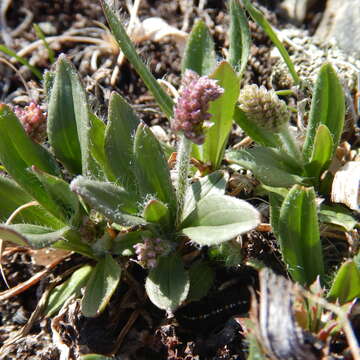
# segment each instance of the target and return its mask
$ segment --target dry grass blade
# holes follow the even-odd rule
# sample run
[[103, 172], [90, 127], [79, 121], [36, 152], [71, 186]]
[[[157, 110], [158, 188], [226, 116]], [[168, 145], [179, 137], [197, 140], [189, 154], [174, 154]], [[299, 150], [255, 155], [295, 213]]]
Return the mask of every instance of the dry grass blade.
[[65, 259], [70, 256], [69, 254], [57, 259], [53, 262], [47, 266], [41, 271], [36, 274], [29, 279], [24, 282], [21, 283], [10, 289], [0, 292], [0, 301], [4, 301], [12, 297], [20, 294], [36, 284], [51, 272], [52, 269], [54, 268]]

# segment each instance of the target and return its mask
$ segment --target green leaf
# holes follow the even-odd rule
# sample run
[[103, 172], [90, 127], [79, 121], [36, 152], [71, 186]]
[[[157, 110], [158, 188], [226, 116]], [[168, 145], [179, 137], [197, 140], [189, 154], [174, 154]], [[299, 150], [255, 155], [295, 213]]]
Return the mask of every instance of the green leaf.
[[[0, 140], [0, 160], [12, 176], [8, 168], [12, 169], [11, 162], [17, 162], [15, 152], [22, 161], [26, 163], [27, 167], [34, 165], [42, 170], [54, 175], [60, 174], [60, 171], [55, 159], [46, 149], [32, 140], [26, 133], [23, 127], [18, 119], [8, 106], [0, 103], [0, 131], [1, 135]], [[12, 158], [11, 153], [14, 153]], [[16, 177], [12, 177], [16, 180]]]
[[216, 56], [214, 46], [214, 42], [212, 37], [206, 25], [203, 20], [198, 20], [193, 27], [191, 32], [188, 38], [185, 51], [183, 58], [182, 65], [182, 72], [183, 74], [187, 68], [194, 71], [201, 76], [206, 75], [212, 72], [216, 64]]
[[106, 160], [105, 151], [105, 131], [106, 127], [105, 123], [94, 114], [90, 112], [89, 115], [89, 119], [91, 126], [89, 134], [90, 140], [90, 152], [92, 157], [101, 169], [102, 173], [105, 174], [107, 179], [111, 181], [116, 180], [109, 168]]
[[[21, 206], [35, 200], [23, 190], [12, 180], [3, 176], [0, 176], [0, 222], [5, 222], [12, 213]], [[32, 223], [50, 227], [55, 229], [64, 225], [60, 222], [42, 207], [39, 205], [38, 205], [25, 208], [19, 212], [13, 220], [12, 223]]]
[[270, 188], [272, 187], [263, 186], [265, 189], [269, 191], [270, 215], [270, 223], [272, 227], [272, 231], [277, 238], [279, 235], [279, 224], [280, 212], [281, 206], [288, 192], [288, 190], [284, 188]]
[[117, 235], [113, 242], [111, 253], [116, 255], [129, 256], [133, 255], [135, 252], [133, 246], [138, 243], [143, 241], [144, 238], [149, 237], [149, 238], [153, 237], [152, 233], [147, 230], [137, 230], [139, 231], [134, 231], [126, 233], [121, 233]]
[[10, 242], [20, 246], [29, 246], [36, 249], [47, 247], [62, 238], [66, 232], [71, 228], [65, 227], [59, 230], [54, 231], [53, 229], [46, 227], [37, 225], [29, 224], [14, 224], [12, 225], [0, 225], [0, 238], [5, 241], [9, 241]]
[[189, 292], [187, 297], [187, 301], [199, 301], [202, 297], [206, 296], [212, 285], [214, 280], [214, 272], [212, 268], [208, 264], [204, 262], [198, 261], [190, 267], [189, 272], [190, 283], [190, 287]]
[[342, 86], [333, 68], [330, 64], [326, 63], [321, 68], [316, 82], [311, 105], [309, 121], [305, 140], [303, 150], [305, 160], [310, 161], [312, 154], [317, 130], [320, 124], [326, 125], [332, 135], [333, 141], [333, 151], [336, 149], [339, 143], [343, 129], [345, 114], [345, 98]]
[[64, 222], [70, 225], [78, 225], [77, 223], [79, 220], [80, 205], [79, 201], [76, 195], [71, 191], [68, 183], [61, 179], [55, 176], [49, 174], [40, 170], [33, 166], [32, 170], [36, 175], [45, 189], [53, 200], [57, 207], [56, 212], [54, 207], [52, 214], [59, 218]]
[[146, 66], [142, 61], [137, 53], [134, 45], [131, 41], [119, 19], [115, 13], [104, 0], [101, 0], [102, 7], [112, 32], [121, 50], [132, 65], [149, 90], [153, 95], [160, 107], [169, 119], [173, 116], [173, 101], [160, 86], [154, 77]]
[[168, 207], [163, 203], [159, 200], [153, 199], [148, 202], [145, 207], [143, 212], [143, 216], [146, 221], [149, 222], [161, 224], [166, 227], [167, 226], [171, 226], [171, 220]]
[[296, 85], [300, 83], [300, 79], [296, 72], [294, 65], [291, 60], [289, 55], [284, 46], [281, 42], [270, 24], [266, 19], [262, 13], [251, 4], [249, 0], [243, 0], [246, 9], [252, 18], [264, 31], [268, 35], [270, 39], [278, 49], [286, 64], [293, 79]]
[[324, 170], [326, 170], [331, 161], [333, 150], [333, 140], [330, 132], [326, 125], [320, 124], [315, 134], [314, 143], [311, 156], [308, 163], [305, 167], [308, 176], [314, 178], [317, 183], [321, 175]]
[[354, 229], [358, 223], [356, 219], [352, 216], [352, 212], [346, 207], [340, 204], [333, 204], [329, 205], [321, 204], [320, 209], [319, 216], [320, 222], [325, 223], [331, 224], [342, 227], [346, 231], [350, 231]]
[[328, 294], [328, 298], [332, 301], [338, 300], [342, 304], [346, 303], [351, 301], [357, 297], [360, 297], [360, 268], [358, 264], [353, 260], [348, 260], [342, 264], [340, 268], [337, 272], [334, 280], [330, 290]]
[[98, 256], [88, 244], [83, 241], [82, 236], [77, 230], [71, 229], [64, 233], [63, 239], [59, 240], [52, 244], [53, 249], [54, 248], [77, 252], [78, 253], [85, 256], [98, 261]]
[[103, 355], [97, 354], [85, 354], [87, 355], [82, 355], [80, 358], [80, 360], [112, 360], [115, 358], [111, 357], [108, 357]]
[[262, 341], [258, 338], [257, 333], [259, 325], [252, 320], [245, 318], [244, 319], [244, 323], [246, 327], [247, 331], [245, 336], [245, 340], [248, 347], [248, 355], [246, 359], [247, 360], [267, 360], [268, 358], [264, 353], [263, 345], [259, 342]]
[[209, 246], [218, 244], [230, 240], [239, 235], [255, 228], [260, 222], [260, 216], [257, 210], [247, 202], [236, 198], [224, 195], [212, 195], [206, 197], [199, 201], [195, 210], [190, 214], [182, 225], [182, 233], [189, 237], [192, 241], [202, 246], [208, 245]]
[[81, 174], [85, 175], [89, 172], [90, 144], [89, 131], [90, 133], [90, 123], [86, 99], [86, 95], [73, 65], [69, 62], [63, 54], [57, 59], [55, 80], [51, 92], [48, 109], [48, 134], [50, 144], [56, 156], [64, 165], [68, 170], [74, 174]]
[[258, 146], [250, 149], [237, 151], [228, 151], [225, 158], [230, 162], [232, 162], [252, 171], [257, 179], [266, 185], [276, 187], [288, 187], [298, 183], [303, 183], [305, 179], [300, 176], [302, 169], [285, 153], [277, 149]]
[[47, 191], [34, 173], [30, 170], [33, 165], [44, 171], [54, 174], [58, 171], [55, 161], [46, 150], [39, 145], [31, 141], [26, 135], [18, 120], [15, 116], [5, 105], [0, 108], [0, 129], [1, 133], [0, 140], [0, 160], [5, 167], [9, 175], [29, 194], [41, 205], [48, 211], [56, 216], [58, 213], [58, 206]]
[[251, 36], [246, 15], [243, 9], [238, 0], [230, 0], [229, 11], [230, 18], [229, 41], [229, 51], [228, 60], [231, 65], [238, 73], [238, 77], [241, 78], [243, 73], [245, 70], [250, 53], [251, 41], [252, 43]]
[[268, 131], [254, 123], [254, 122], [249, 120], [244, 112], [236, 105], [233, 116], [234, 120], [251, 139], [257, 143], [264, 146], [269, 147], [273, 147], [275, 148], [280, 147], [281, 144], [278, 135], [272, 132]]
[[242, 253], [242, 246], [238, 242], [228, 241], [215, 246], [210, 247], [208, 251], [209, 258], [216, 261], [221, 263], [222, 266], [231, 267], [235, 267], [239, 266], [242, 262], [243, 258]]
[[159, 258], [158, 264], [155, 268], [151, 270], [146, 280], [146, 291], [151, 301], [158, 307], [169, 312], [172, 312], [177, 309], [186, 298], [188, 294], [190, 286], [189, 276], [187, 272], [185, 271], [182, 260], [178, 254], [172, 254]]
[[70, 186], [72, 191], [73, 191], [79, 195], [89, 204], [95, 209], [112, 221], [124, 225], [136, 225], [143, 224], [146, 222], [141, 218], [132, 214], [138, 213], [137, 203], [137, 199], [130, 193], [123, 188], [114, 184], [91, 180], [81, 176], [79, 176], [73, 180]]
[[50, 294], [45, 311], [45, 315], [49, 317], [56, 314], [60, 310], [63, 305], [70, 297], [74, 295], [78, 298], [81, 294], [81, 290], [85, 285], [89, 277], [92, 267], [89, 265], [85, 265], [78, 269], [64, 282], [53, 289]]
[[44, 72], [43, 85], [44, 92], [46, 99], [47, 103], [48, 102], [50, 97], [51, 92], [55, 79], [55, 72], [47, 70]]
[[20, 63], [25, 66], [40, 80], [42, 80], [42, 74], [40, 70], [36, 67], [31, 65], [24, 57], [20, 56], [17, 55], [16, 52], [15, 52], [4, 45], [0, 45], [0, 51], [9, 56], [14, 58]]
[[183, 220], [195, 209], [197, 202], [206, 197], [207, 196], [216, 194], [221, 195], [225, 194], [226, 184], [227, 184], [228, 176], [225, 172], [219, 170], [201, 178], [197, 181], [192, 183], [188, 188], [185, 198], [183, 213]]
[[96, 317], [103, 311], [109, 302], [119, 283], [121, 275], [121, 269], [119, 264], [115, 261], [111, 255], [107, 254], [98, 263], [92, 271], [86, 286], [85, 292], [81, 304], [81, 310], [84, 316], [89, 317]]
[[136, 190], [136, 183], [134, 175], [134, 160], [133, 149], [134, 135], [139, 124], [139, 120], [130, 105], [118, 94], [113, 92], [110, 99], [108, 117], [108, 122], [105, 134], [105, 155], [108, 166], [113, 175], [121, 185], [133, 192]]
[[213, 169], [217, 169], [220, 167], [224, 154], [228, 139], [232, 126], [232, 122], [235, 104], [238, 98], [240, 90], [240, 82], [236, 74], [227, 62], [222, 62], [211, 76], [212, 79], [218, 80], [218, 85], [224, 89], [224, 94], [214, 101], [210, 103], [209, 111], [212, 115], [211, 119], [212, 125], [207, 131], [205, 142], [202, 147], [203, 153], [203, 161], [211, 163]]
[[284, 260], [288, 267], [288, 270], [293, 279], [303, 285], [309, 285], [314, 282], [318, 275], [322, 276], [324, 272], [323, 258], [320, 237], [314, 189], [304, 187], [296, 184], [288, 193], [280, 209], [279, 226], [279, 242]]
[[41, 28], [38, 24], [33, 24], [33, 27], [35, 31], [37, 37], [42, 40], [43, 45], [44, 45], [48, 53], [48, 57], [50, 61], [50, 62], [52, 65], [55, 61], [55, 54], [54, 50], [50, 47], [43, 32]]
[[145, 124], [141, 123], [136, 132], [134, 144], [135, 169], [140, 190], [143, 196], [147, 196], [151, 194], [168, 206], [170, 211], [171, 217], [175, 216], [176, 208], [176, 198], [174, 189], [171, 180], [168, 165], [160, 145], [158, 141], [149, 128]]

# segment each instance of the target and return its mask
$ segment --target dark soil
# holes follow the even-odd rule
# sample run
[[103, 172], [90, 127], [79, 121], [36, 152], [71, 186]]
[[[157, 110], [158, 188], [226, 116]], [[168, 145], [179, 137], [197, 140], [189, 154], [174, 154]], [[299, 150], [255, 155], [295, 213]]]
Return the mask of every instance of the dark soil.
[[[246, 344], [243, 340], [241, 325], [234, 318], [248, 313], [250, 305], [250, 287], [256, 291], [258, 287], [257, 272], [245, 264], [226, 268], [219, 263], [216, 269], [216, 281], [208, 296], [199, 302], [185, 305], [175, 313], [175, 317], [169, 319], [147, 299], [143, 289], [145, 272], [133, 262], [125, 271], [124, 280], [113, 297], [109, 306], [100, 317], [93, 319], [82, 317], [77, 299], [70, 301], [55, 322], [50, 319], [37, 319], [27, 335], [7, 347], [3, 359], [60, 360], [60, 352], [53, 339], [54, 330], [65, 344], [71, 348], [70, 358], [77, 359], [80, 355], [91, 353], [117, 355], [119, 359], [149, 360], [172, 359], [246, 359]], [[89, 46], [83, 43], [59, 42], [55, 54], [65, 53], [72, 58], [89, 93], [89, 101], [100, 116], [105, 117], [110, 91], [118, 91], [133, 105], [142, 119], [150, 125], [161, 125], [168, 131], [168, 123], [130, 64], [126, 60], [122, 65], [116, 83], [110, 84], [112, 71], [116, 64], [118, 54], [110, 48], [99, 55], [96, 69], [90, 67]], [[105, 35], [94, 21], [104, 24], [105, 20], [97, 0], [12, 0], [6, 15], [7, 39], [11, 48], [17, 52], [37, 39], [31, 24], [48, 22], [53, 28], [49, 36], [60, 35], [70, 30], [98, 27], [98, 32], [89, 29], [86, 36]], [[50, 276], [21, 294], [0, 303], [0, 346], [25, 324], [34, 310], [51, 279], [84, 260], [74, 255], [58, 266]], [[181, 55], [175, 41], [169, 38], [161, 42], [147, 40], [137, 45], [142, 57], [146, 60], [156, 78], [165, 78], [178, 89], [180, 81]], [[254, 43], [251, 49], [251, 56], [243, 82], [270, 85], [271, 64], [269, 53], [271, 42], [255, 24], [251, 24]], [[277, 246], [271, 234], [254, 232], [242, 239], [243, 264], [256, 258], [280, 273], [285, 272]], [[205, 20], [215, 38], [218, 51], [226, 45], [226, 34], [228, 27], [228, 18], [225, 1], [208, 0], [204, 10], [196, 11], [200, 3], [195, 0], [186, 31], [190, 29], [196, 18], [200, 16]], [[187, 1], [143, 0], [138, 13], [141, 20], [156, 15], [180, 29], [184, 24]], [[20, 250], [3, 257], [4, 271], [11, 287], [28, 279], [44, 267], [34, 264], [31, 253]], [[23, 104], [29, 101], [29, 97], [18, 77], [11, 69], [0, 63], [0, 100], [12, 104]], [[259, 4], [271, 23], [278, 27], [284, 26], [286, 17], [278, 11], [278, 1], [263, 1]], [[33, 64], [44, 70], [51, 68], [51, 64], [39, 47], [28, 54]], [[21, 68], [21, 72], [31, 88], [31, 97], [35, 97], [41, 102], [44, 96], [40, 86], [25, 68]], [[316, 26], [322, 6], [314, 9], [306, 23], [309, 28]], [[31, 16], [31, 22], [21, 31], [13, 32], [27, 17]], [[117, 1], [123, 12], [127, 17], [125, 1]], [[240, 139], [234, 133], [231, 139]], [[250, 198], [254, 195], [250, 192], [247, 196], [253, 202]], [[264, 214], [264, 222], [269, 222]], [[2, 290], [7, 289], [2, 282]]]

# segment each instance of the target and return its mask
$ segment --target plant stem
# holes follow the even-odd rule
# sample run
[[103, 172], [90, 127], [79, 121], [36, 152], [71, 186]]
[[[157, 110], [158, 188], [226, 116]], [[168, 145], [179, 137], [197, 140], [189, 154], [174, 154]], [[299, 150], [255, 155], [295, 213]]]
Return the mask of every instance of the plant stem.
[[302, 164], [303, 162], [303, 157], [299, 147], [294, 138], [294, 137], [290, 131], [288, 124], [286, 124], [278, 135], [280, 137], [283, 149], [299, 163]]
[[178, 145], [177, 154], [176, 168], [177, 176], [176, 184], [177, 204], [177, 208], [176, 227], [180, 224], [182, 217], [186, 192], [188, 183], [188, 176], [192, 144], [193, 143], [182, 134], [181, 135]]

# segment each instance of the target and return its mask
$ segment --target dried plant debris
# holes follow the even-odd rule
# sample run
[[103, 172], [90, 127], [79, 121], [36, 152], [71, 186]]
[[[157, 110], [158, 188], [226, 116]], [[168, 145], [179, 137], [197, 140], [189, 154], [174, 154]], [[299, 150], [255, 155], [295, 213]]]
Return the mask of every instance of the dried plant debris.
[[331, 197], [332, 201], [338, 203], [342, 203], [348, 206], [351, 210], [359, 211], [360, 193], [360, 162], [351, 161], [348, 162], [341, 168], [336, 172], [333, 183]]
[[318, 357], [311, 343], [311, 336], [303, 331], [296, 322], [294, 309], [295, 297], [294, 284], [283, 277], [275, 275], [270, 269], [265, 269], [260, 272], [260, 293], [259, 316], [259, 323], [261, 338], [261, 343], [266, 351], [272, 359], [283, 360], [295, 359], [298, 360], [316, 360]]

